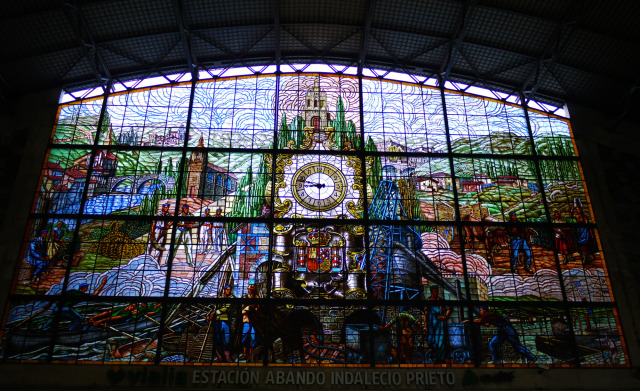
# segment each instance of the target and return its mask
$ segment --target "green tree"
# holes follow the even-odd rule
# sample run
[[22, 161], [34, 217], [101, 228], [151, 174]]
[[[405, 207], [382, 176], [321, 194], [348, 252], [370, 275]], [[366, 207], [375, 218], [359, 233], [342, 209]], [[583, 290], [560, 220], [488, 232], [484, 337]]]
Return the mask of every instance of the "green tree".
[[359, 133], [358, 135], [357, 133], [355, 125], [353, 121], [349, 120], [346, 131], [347, 136], [347, 140], [350, 144], [352, 149], [359, 150], [361, 147], [361, 141]]
[[[378, 155], [369, 157], [370, 166], [367, 175], [367, 182], [375, 195], [376, 191], [382, 178], [382, 166], [380, 157]], [[368, 137], [365, 149], [368, 152], [377, 152], [377, 148], [372, 138]]]
[[420, 203], [416, 189], [412, 178], [402, 178], [397, 181], [399, 192], [401, 199], [401, 203], [407, 218], [411, 220], [420, 219], [422, 218]]
[[180, 187], [177, 193], [180, 198], [185, 197], [186, 197], [188, 193], [187, 190], [187, 185], [188, 173], [186, 165], [187, 165], [187, 159], [180, 158], [178, 162], [177, 169], [178, 167], [179, 174], [181, 174], [182, 182]]
[[250, 215], [249, 217], [258, 217], [262, 212], [263, 207], [265, 203], [265, 196], [264, 196], [268, 179], [268, 174], [269, 170], [265, 159], [261, 155], [261, 161], [258, 172], [253, 181], [250, 188], [248, 201], [247, 210]]
[[346, 137], [347, 125], [345, 117], [345, 110], [344, 103], [340, 95], [338, 99], [336, 111], [336, 115], [332, 123], [335, 132], [334, 135], [334, 143], [337, 149], [340, 150], [344, 149], [345, 145]]
[[158, 212], [161, 195], [165, 191], [165, 187], [163, 184], [161, 188], [156, 188], [152, 195], [151, 202], [150, 201], [151, 207], [150, 214], [153, 215]]
[[300, 116], [296, 116], [293, 121], [290, 127], [294, 134], [294, 139], [296, 148], [300, 148], [303, 145], [305, 136], [304, 135], [304, 131], [305, 123], [304, 119]]
[[286, 116], [283, 116], [280, 128], [278, 135], [278, 148], [282, 149], [290, 147], [290, 142], [293, 142], [293, 145], [296, 146], [296, 139], [295, 135], [296, 131], [295, 129], [291, 129], [287, 124], [286, 120]]
[[234, 199], [234, 203], [232, 209], [232, 217], [247, 217], [247, 210], [246, 197], [250, 186], [253, 180], [252, 168], [253, 167], [249, 166], [246, 174], [241, 180], [237, 188], [236, 195]]
[[146, 195], [145, 195], [141, 204], [139, 208], [140, 212], [139, 214], [142, 215], [149, 215], [150, 213], [151, 207], [151, 203], [148, 196]]
[[173, 173], [174, 169], [173, 168], [173, 164], [172, 157], [169, 157], [168, 163], [167, 164], [164, 169], [164, 174], [169, 176], [173, 177]]

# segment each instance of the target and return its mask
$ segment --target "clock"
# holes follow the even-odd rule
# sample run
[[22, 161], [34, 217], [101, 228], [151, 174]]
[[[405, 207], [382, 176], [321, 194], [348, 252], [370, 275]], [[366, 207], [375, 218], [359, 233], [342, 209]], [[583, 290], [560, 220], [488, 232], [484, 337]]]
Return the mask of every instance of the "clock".
[[276, 170], [274, 177], [275, 183], [273, 187], [268, 186], [264, 196], [269, 200], [271, 187], [275, 190], [273, 207], [278, 217], [291, 218], [361, 218], [363, 209], [362, 175], [359, 158], [354, 156], [332, 155], [326, 154], [318, 155], [299, 153], [293, 154], [281, 154], [277, 155], [275, 164]]
[[333, 165], [325, 163], [314, 162], [304, 165], [295, 173], [291, 184], [294, 197], [301, 205], [310, 210], [324, 211], [332, 209], [339, 205], [345, 198], [347, 190], [347, 182], [345, 177], [341, 171]]

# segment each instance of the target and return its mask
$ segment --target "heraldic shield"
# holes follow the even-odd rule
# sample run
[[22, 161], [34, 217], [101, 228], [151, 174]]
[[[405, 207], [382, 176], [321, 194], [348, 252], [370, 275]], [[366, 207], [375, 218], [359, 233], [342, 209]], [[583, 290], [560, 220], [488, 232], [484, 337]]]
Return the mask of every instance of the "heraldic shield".
[[345, 242], [340, 234], [327, 230], [316, 230], [308, 228], [306, 232], [296, 235], [295, 242], [297, 249], [297, 272], [325, 273], [338, 273], [341, 271], [343, 262], [340, 244]]

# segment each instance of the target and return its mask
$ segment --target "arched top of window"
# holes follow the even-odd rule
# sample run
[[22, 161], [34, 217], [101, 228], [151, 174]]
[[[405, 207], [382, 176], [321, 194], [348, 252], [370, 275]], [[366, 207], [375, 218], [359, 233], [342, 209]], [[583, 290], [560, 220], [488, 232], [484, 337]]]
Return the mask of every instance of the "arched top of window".
[[[348, 343], [350, 352], [335, 346], [315, 359], [323, 365], [378, 364], [434, 366], [443, 363], [495, 366], [497, 361], [524, 366], [534, 358], [548, 366], [586, 362], [590, 366], [628, 365], [592, 207], [569, 123], [558, 108], [520, 101], [520, 97], [450, 82], [441, 85], [427, 77], [376, 70], [296, 64], [265, 68], [258, 74], [249, 68], [200, 71], [198, 81], [179, 75], [116, 84], [108, 95], [92, 90], [67, 95], [59, 113], [19, 259], [7, 324], [20, 330], [11, 346], [20, 360], [40, 360], [44, 350], [56, 355], [45, 360], [96, 360], [103, 356], [76, 346], [78, 341], [104, 325], [141, 340], [164, 334], [152, 351], [177, 360], [215, 361], [210, 349], [199, 351], [200, 343], [174, 354], [176, 334], [199, 328], [205, 338], [208, 323], [243, 320], [240, 312], [223, 319], [218, 312], [233, 297], [247, 299], [276, 311], [269, 318], [288, 327], [270, 327], [272, 340], [288, 341], [288, 335], [276, 334], [295, 325], [313, 328], [299, 335], [299, 346]], [[41, 295], [75, 294], [86, 288], [93, 305], [75, 307], [95, 328], [75, 335], [77, 316], [48, 311]], [[580, 349], [543, 349], [569, 329], [581, 338], [597, 332], [609, 338], [596, 343], [617, 355], [590, 354], [585, 362]], [[469, 319], [480, 319], [479, 326], [527, 331], [511, 340], [520, 355], [500, 355], [504, 341], [478, 340], [464, 326]], [[361, 343], [371, 328], [389, 334], [385, 347], [373, 356]], [[420, 330], [428, 323], [424, 337], [431, 349], [418, 355], [410, 353], [425, 346], [409, 345], [398, 330]], [[32, 326], [47, 324], [51, 318], [63, 327], [59, 338], [43, 338]], [[126, 316], [143, 303], [146, 308], [133, 329], [104, 309]], [[432, 330], [443, 330], [464, 337], [454, 350]], [[252, 365], [250, 356], [234, 349], [220, 357]], [[285, 355], [292, 365], [305, 365], [300, 355]]]

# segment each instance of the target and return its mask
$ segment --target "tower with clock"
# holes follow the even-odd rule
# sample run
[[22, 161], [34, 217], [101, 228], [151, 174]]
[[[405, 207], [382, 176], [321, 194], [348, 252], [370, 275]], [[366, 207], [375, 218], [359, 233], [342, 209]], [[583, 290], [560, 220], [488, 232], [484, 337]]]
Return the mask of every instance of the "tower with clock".
[[[274, 186], [267, 186], [267, 192], [274, 188], [275, 194], [267, 194], [267, 200], [273, 198], [273, 207], [276, 217], [283, 222], [273, 226], [274, 241], [272, 295], [282, 297], [323, 297], [327, 298], [364, 297], [365, 290], [363, 272], [358, 268], [364, 255], [364, 228], [355, 222], [348, 221], [363, 218], [363, 175], [360, 157], [344, 151], [353, 151], [353, 144], [347, 143], [339, 150], [334, 141], [336, 129], [331, 124], [331, 118], [327, 106], [327, 93], [321, 90], [317, 81], [307, 93], [301, 111], [305, 119], [304, 141], [297, 150], [291, 143], [287, 151], [276, 156]], [[299, 224], [292, 219], [306, 219]], [[344, 118], [344, 112], [335, 117]]]

